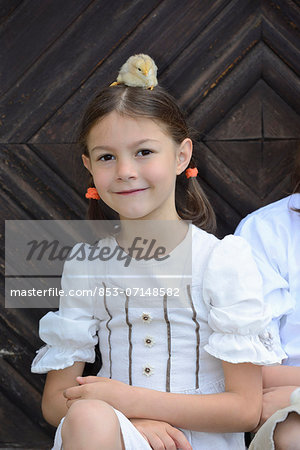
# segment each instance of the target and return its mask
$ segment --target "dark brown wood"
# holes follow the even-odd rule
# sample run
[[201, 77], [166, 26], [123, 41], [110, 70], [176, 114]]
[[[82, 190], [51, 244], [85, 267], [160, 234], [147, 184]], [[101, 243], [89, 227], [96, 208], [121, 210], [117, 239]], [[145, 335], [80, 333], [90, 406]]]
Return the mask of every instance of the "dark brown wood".
[[[91, 75], [103, 61], [108, 58], [112, 50], [116, 45], [116, 35], [121, 41], [158, 5], [158, 0], [127, 2], [120, 2], [116, 0], [109, 2], [93, 2], [93, 8], [87, 9], [74, 21], [54, 44], [44, 53], [38, 59], [24, 75], [20, 81], [4, 96], [2, 106], [0, 110], [0, 118], [4, 114], [1, 130], [2, 142], [19, 142], [28, 140], [44, 121], [50, 117], [57, 108], [57, 102], [65, 101], [74, 91], [78, 89], [85, 79]], [[115, 75], [110, 73], [110, 77]]]
[[41, 431], [40, 427], [32, 423], [32, 422], [28, 416], [0, 391], [0, 402], [1, 406], [0, 411], [1, 429], [0, 448], [18, 448], [15, 444], [21, 448], [31, 447], [41, 449], [51, 449], [51, 436], [47, 435]]
[[[255, 209], [290, 194], [290, 175], [295, 157], [300, 146], [300, 37], [299, 33], [300, 15], [299, 1], [289, 0], [172, 0], [129, 1], [55, 0], [0, 0], [0, 99], [0, 177], [3, 188], [0, 195], [3, 219], [85, 219], [88, 202], [83, 196], [90, 176], [82, 165], [80, 148], [75, 144], [79, 120], [86, 105], [99, 89], [115, 80], [120, 67], [130, 55], [141, 52], [151, 54], [158, 66], [159, 83], [172, 93], [186, 112], [190, 124], [196, 134], [194, 153], [201, 183], [216, 211], [219, 237], [232, 233], [241, 219]], [[3, 276], [0, 283], [0, 448], [50, 449], [54, 431], [41, 417], [40, 404], [45, 375], [32, 374], [29, 367], [36, 351], [42, 344], [38, 335], [38, 321], [49, 309], [5, 308]], [[0, 268], [4, 275], [4, 220], [0, 225]], [[85, 373], [96, 374], [99, 361], [94, 365], [88, 365]]]
[[22, 2], [24, 0], [0, 0], [0, 26], [4, 23], [8, 21], [10, 17], [17, 8]]
[[24, 0], [12, 15], [3, 25], [0, 32], [0, 39], [1, 43], [0, 52], [1, 65], [10, 69], [0, 73], [0, 96], [10, 88], [14, 86], [17, 81], [34, 63], [45, 50], [53, 44], [55, 40], [59, 40], [64, 32], [90, 4], [92, 0], [81, 0], [79, 3], [72, 0], [64, 0], [64, 4], [63, 8], [60, 0]]
[[[164, 72], [170, 66], [174, 66], [173, 76], [176, 77], [177, 68], [176, 62], [185, 48], [189, 48], [197, 37], [205, 28], [229, 2], [228, 0], [219, 0], [213, 3], [208, 0], [201, 2], [197, 0], [188, 0], [177, 2], [170, 0], [165, 0], [155, 9], [155, 13], [145, 17], [143, 21], [114, 52], [114, 58], [103, 59], [94, 72], [82, 84], [79, 91], [75, 92], [39, 130], [30, 138], [30, 142], [44, 143], [49, 142], [72, 142], [76, 134], [76, 128], [81, 115], [89, 100], [102, 87], [108, 85], [116, 78], [118, 70], [126, 58], [133, 54], [146, 51], [154, 57], [159, 69], [160, 83], [164, 85]], [[166, 50], [162, 51], [162, 41]], [[182, 95], [186, 86], [182, 86]], [[155, 37], [149, 30], [154, 30]], [[183, 78], [180, 83], [184, 82]]]

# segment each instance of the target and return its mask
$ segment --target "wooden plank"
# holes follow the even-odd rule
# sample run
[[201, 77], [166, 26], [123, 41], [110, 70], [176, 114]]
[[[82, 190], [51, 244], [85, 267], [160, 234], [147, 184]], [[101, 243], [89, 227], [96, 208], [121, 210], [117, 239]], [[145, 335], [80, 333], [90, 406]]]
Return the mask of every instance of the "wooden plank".
[[[3, 98], [3, 103], [0, 109], [2, 142], [25, 142], [57, 108], [65, 100], [78, 88], [85, 78], [94, 71], [111, 52], [137, 25], [141, 21], [157, 6], [160, 0], [150, 0], [146, 2], [139, 0], [131, 3], [114, 0], [110, 2], [93, 2], [92, 7], [87, 9], [43, 55], [30, 69], [14, 88], [9, 91]], [[114, 18], [112, 21], [112, 13], [114, 13]]]
[[9, 18], [17, 9], [22, 2], [24, 0], [0, 0], [0, 24], [1, 28]]
[[46, 423], [42, 416], [41, 409], [41, 394], [36, 391], [29, 382], [24, 379], [22, 375], [17, 372], [12, 366], [3, 359], [2, 358], [0, 366], [0, 390], [11, 402], [15, 406], [34, 422], [33, 423], [48, 435], [52, 432], [53, 428]]
[[88, 203], [85, 198], [85, 193], [90, 179], [90, 175], [86, 168], [83, 165], [81, 157], [81, 152], [78, 146], [71, 144], [48, 143], [50, 144], [31, 144], [29, 147], [42, 158], [49, 167], [63, 180], [78, 193], [85, 205], [81, 205], [80, 210], [87, 209]]
[[265, 46], [263, 50], [263, 56], [262, 77], [266, 82], [278, 95], [282, 97], [287, 104], [295, 110], [297, 114], [300, 114], [300, 88], [299, 75], [292, 70], [273, 52]]
[[295, 139], [300, 138], [300, 115], [295, 112], [276, 92], [264, 84], [263, 95], [263, 119], [264, 137], [271, 139]]
[[263, 48], [262, 44], [258, 44], [238, 65], [228, 78], [227, 76], [223, 81], [221, 85], [216, 86], [204, 100], [198, 99], [198, 103], [190, 114], [189, 119], [194, 128], [199, 131], [199, 139], [204, 139], [216, 124], [221, 121], [235, 104], [237, 104], [258, 81], [261, 75], [261, 65], [263, 54]]
[[55, 40], [59, 39], [65, 30], [87, 7], [91, 2], [91, 0], [81, 0], [79, 3], [72, 0], [64, 0], [63, 8], [60, 0], [26, 0], [21, 3], [19, 7], [10, 19], [2, 27], [0, 31], [0, 39], [1, 43], [0, 52], [0, 58], [2, 67], [8, 69], [0, 71], [0, 96], [4, 93], [17, 82], [20, 77], [40, 56]]
[[83, 218], [85, 214], [87, 203], [77, 194], [62, 179], [55, 174], [54, 170], [50, 169], [28, 146], [15, 144], [16, 145], [2, 145], [0, 151], [0, 155], [3, 162], [0, 172], [2, 182], [5, 186], [7, 191], [12, 197], [16, 196], [15, 188], [18, 186], [18, 202], [24, 209], [40, 219], [56, 219], [60, 218], [69, 219], [76, 219]]
[[[288, 30], [288, 33], [285, 28], [283, 29], [282, 24], [278, 23], [279, 21], [273, 19], [273, 17], [268, 15], [269, 11], [267, 11], [264, 15], [262, 31], [262, 36], [264, 41], [272, 51], [278, 55], [281, 60], [297, 73], [299, 74], [300, 70], [300, 52], [299, 45], [300, 37], [296, 34], [294, 29]], [[283, 23], [286, 25], [286, 22]]]
[[[31, 374], [31, 364], [34, 357], [36, 348], [34, 350], [23, 337], [13, 331], [0, 317], [0, 362], [5, 361], [11, 365], [17, 372], [21, 373], [25, 380], [29, 383], [41, 394], [42, 392], [45, 379], [45, 375]], [[36, 327], [36, 325], [33, 318], [32, 319], [31, 329]]]
[[[43, 345], [43, 342], [39, 339], [38, 334], [38, 324], [39, 318], [43, 316], [47, 310], [43, 309], [21, 308], [17, 309], [11, 308], [5, 308], [4, 305], [5, 304], [3, 296], [1, 296], [0, 301], [0, 316], [2, 320], [3, 325], [10, 329], [21, 339], [25, 340], [32, 350], [32, 355], [34, 355], [34, 352]], [[4, 280], [2, 279], [0, 283], [3, 293], [4, 291]]]
[[234, 204], [233, 206], [228, 203], [227, 199], [215, 191], [210, 185], [208, 179], [208, 183], [201, 179], [200, 178], [200, 183], [211, 203], [216, 214], [217, 224], [216, 236], [219, 238], [222, 238], [227, 235], [233, 233], [236, 227], [240, 221], [243, 217], [236, 209]]
[[299, 141], [283, 140], [267, 141], [269, 142], [249, 141], [245, 142], [239, 141], [210, 141], [208, 144], [210, 148], [217, 157], [234, 172], [234, 174], [258, 197], [260, 206], [266, 197], [277, 187], [278, 181], [283, 179], [291, 173], [297, 150], [297, 145], [299, 145]]
[[247, 93], [244, 97], [243, 97], [228, 111], [226, 115], [206, 136], [204, 140], [207, 141], [230, 140], [261, 139], [263, 134], [262, 125], [262, 105], [263, 83], [260, 79]]
[[42, 449], [50, 449], [50, 446], [53, 440], [52, 437], [42, 431], [39, 426], [33, 423], [26, 414], [15, 405], [0, 391], [0, 402], [1, 406], [0, 411], [0, 420], [1, 424], [0, 431], [0, 448], [23, 448], [30, 447]]
[[217, 193], [228, 201], [231, 205], [235, 205], [236, 210], [243, 216], [247, 214], [250, 209], [255, 209], [260, 202], [259, 198], [240, 178], [236, 176], [234, 172], [217, 157], [210, 148], [211, 142], [206, 144], [208, 145], [200, 144], [201, 163], [197, 165], [199, 174]]
[[[209, 95], [209, 93], [222, 83], [251, 51], [259, 41], [261, 20], [257, 11], [258, 2], [246, 0], [242, 2], [232, 1], [209, 25], [180, 56], [174, 64], [163, 75], [162, 80], [175, 97], [180, 99], [180, 103], [188, 112], [192, 110]], [[235, 20], [237, 8], [239, 12], [239, 20]]]
[[[147, 50], [155, 59], [159, 67], [160, 74], [189, 42], [193, 41], [202, 28], [227, 4], [228, 0], [217, 0], [211, 7], [211, 2], [207, 0], [200, 3], [194, 0], [187, 0], [175, 3], [171, 0], [165, 0], [155, 9], [154, 13], [145, 18], [141, 24], [114, 52], [114, 57], [103, 61], [97, 70], [67, 102], [66, 108], [64, 107], [55, 114], [36, 136], [29, 141], [34, 142], [69, 142], [75, 138], [74, 121], [78, 122], [83, 108], [99, 88], [99, 79], [102, 86], [110, 84], [116, 77], [119, 68], [130, 55]], [[155, 34], [160, 39], [154, 39], [151, 30], [155, 30]], [[162, 42], [167, 51], [162, 51]], [[186, 16], [183, 22], [181, 17]], [[72, 121], [70, 114], [74, 115]]]
[[[76, 114], [75, 123], [78, 122], [84, 108], [99, 88], [99, 79], [102, 86], [108, 85], [116, 76], [118, 69], [127, 57], [134, 53], [147, 48], [147, 52], [153, 56], [159, 67], [159, 81], [163, 86], [167, 86], [169, 91], [176, 94], [179, 89], [178, 100], [188, 92], [188, 98], [184, 98], [184, 106], [201, 100], [197, 84], [199, 77], [199, 72], [210, 67], [211, 61], [206, 62], [207, 53], [214, 61], [214, 71], [218, 63], [218, 58], [222, 49], [218, 46], [209, 50], [209, 46], [214, 43], [213, 31], [219, 33], [217, 37], [218, 42], [225, 42], [225, 38], [219, 30], [224, 21], [224, 17], [234, 17], [235, 1], [226, 5], [216, 2], [210, 3], [219, 7], [220, 13], [216, 18], [215, 6], [207, 7], [207, 2], [203, 2], [203, 11], [209, 11], [210, 15], [206, 12], [203, 23], [199, 2], [175, 2], [165, 1], [155, 12], [155, 17], [150, 16], [124, 43], [119, 49], [114, 52], [114, 58], [106, 60], [93, 75], [84, 83], [79, 91], [69, 99], [30, 141], [43, 143], [51, 141], [70, 142], [74, 135], [74, 114]], [[153, 39], [150, 29], [159, 30], [160, 39]], [[241, 28], [240, 24], [229, 24], [229, 19], [227, 18], [226, 24], [237, 29]], [[246, 2], [252, 12], [254, 2]], [[183, 15], [186, 19], [181, 24], [178, 21]], [[255, 35], [259, 36], [259, 28], [254, 28]], [[206, 31], [207, 27], [212, 30], [209, 36]], [[188, 91], [191, 85], [196, 87], [193, 91]], [[249, 12], [246, 7], [243, 12], [246, 16]], [[247, 34], [247, 44], [251, 38]], [[193, 73], [193, 78], [189, 75], [189, 71]], [[230, 61], [235, 58], [231, 54]], [[213, 22], [213, 29], [209, 20]], [[202, 45], [199, 50], [200, 40]], [[202, 56], [201, 51], [206, 53]]]
[[[262, 12], [267, 25], [272, 27], [271, 23], [277, 29], [278, 33], [281, 37], [286, 37], [287, 46], [286, 50], [282, 54], [283, 59], [286, 52], [289, 59], [292, 54], [289, 54], [290, 48], [293, 46], [299, 50], [300, 14], [300, 5], [298, 0], [264, 0], [262, 3]], [[272, 39], [269, 40], [272, 46], [275, 45], [277, 40], [275, 31]], [[263, 29], [263, 39], [267, 36], [264, 31], [268, 32], [272, 30]], [[291, 65], [299, 65], [299, 61], [291, 61]]]

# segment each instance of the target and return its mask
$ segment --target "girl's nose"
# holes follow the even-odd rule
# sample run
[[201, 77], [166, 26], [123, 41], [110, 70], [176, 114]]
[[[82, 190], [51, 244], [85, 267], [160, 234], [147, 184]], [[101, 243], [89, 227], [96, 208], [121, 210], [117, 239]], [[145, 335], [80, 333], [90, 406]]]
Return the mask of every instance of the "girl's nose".
[[124, 160], [119, 160], [117, 164], [117, 178], [122, 180], [132, 178], [136, 178], [137, 174], [136, 168], [134, 163], [135, 162], [128, 159]]

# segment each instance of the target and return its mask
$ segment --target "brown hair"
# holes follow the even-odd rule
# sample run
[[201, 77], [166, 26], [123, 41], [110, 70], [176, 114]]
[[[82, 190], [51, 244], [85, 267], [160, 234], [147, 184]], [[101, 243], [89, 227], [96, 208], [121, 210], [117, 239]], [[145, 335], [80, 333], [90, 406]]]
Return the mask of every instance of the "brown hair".
[[[165, 126], [169, 134], [178, 145], [191, 134], [183, 114], [176, 103], [175, 99], [161, 87], [156, 87], [152, 90], [122, 85], [112, 87], [106, 87], [94, 98], [85, 111], [80, 127], [78, 139], [82, 147], [82, 153], [89, 158], [89, 153], [86, 143], [87, 137], [92, 127], [106, 115], [113, 111], [133, 117], [147, 117]], [[197, 179], [193, 177], [187, 179], [184, 172], [176, 177], [175, 201], [177, 212], [182, 219], [191, 221], [197, 226], [209, 232], [215, 232], [216, 221], [214, 212]], [[118, 220], [120, 216], [101, 200], [91, 199], [89, 205], [88, 218], [94, 220]], [[188, 167], [195, 167], [193, 157]], [[90, 187], [94, 187], [93, 180], [91, 176]]]

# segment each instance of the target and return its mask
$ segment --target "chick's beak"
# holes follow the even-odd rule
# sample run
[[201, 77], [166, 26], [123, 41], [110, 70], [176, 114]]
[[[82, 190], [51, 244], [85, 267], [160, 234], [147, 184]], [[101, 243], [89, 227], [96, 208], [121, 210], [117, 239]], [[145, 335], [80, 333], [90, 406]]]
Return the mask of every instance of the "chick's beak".
[[148, 70], [145, 69], [143, 72], [143, 73], [146, 77], [148, 74]]

